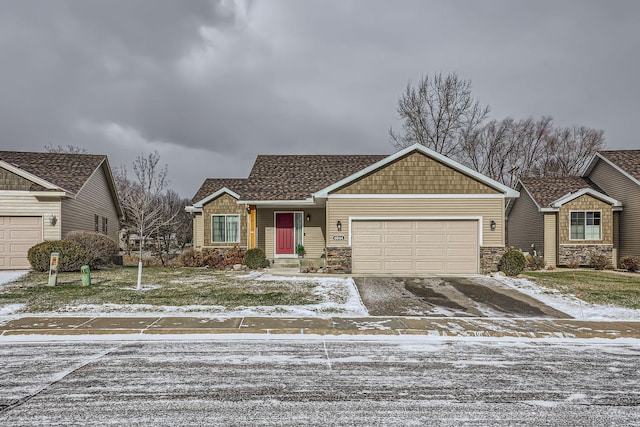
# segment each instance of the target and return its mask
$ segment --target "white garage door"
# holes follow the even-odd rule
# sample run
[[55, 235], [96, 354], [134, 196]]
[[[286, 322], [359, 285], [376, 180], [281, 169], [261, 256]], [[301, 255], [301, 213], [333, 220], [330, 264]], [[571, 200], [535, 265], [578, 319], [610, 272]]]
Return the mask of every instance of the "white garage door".
[[0, 216], [0, 269], [27, 269], [31, 268], [27, 258], [27, 253], [29, 249], [36, 244], [42, 242], [42, 217], [12, 217]]
[[352, 222], [352, 269], [354, 273], [429, 274], [478, 274], [478, 221], [429, 221], [425, 220], [411, 221], [368, 221], [362, 220]]

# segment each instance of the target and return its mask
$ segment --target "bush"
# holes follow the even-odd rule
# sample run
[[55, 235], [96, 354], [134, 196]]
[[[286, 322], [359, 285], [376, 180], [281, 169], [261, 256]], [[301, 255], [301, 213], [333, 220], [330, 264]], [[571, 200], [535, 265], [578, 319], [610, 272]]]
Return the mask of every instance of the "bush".
[[576, 269], [580, 267], [580, 261], [576, 259], [575, 259], [568, 261], [566, 264], [567, 267], [571, 269]]
[[534, 271], [536, 270], [540, 270], [545, 268], [545, 263], [543, 257], [537, 256], [533, 256], [527, 253], [526, 258], [526, 264], [527, 268]]
[[59, 259], [58, 271], [62, 272], [79, 271], [81, 266], [88, 264], [92, 258], [90, 254], [79, 245], [74, 242], [63, 240], [56, 241], [46, 241], [31, 247], [28, 252], [28, 259], [34, 271], [44, 272], [49, 271], [50, 255], [53, 252], [58, 252], [60, 256]]
[[88, 252], [92, 258], [89, 264], [92, 267], [99, 265], [112, 264], [114, 258], [118, 253], [118, 245], [114, 240], [104, 234], [85, 231], [71, 231], [66, 236], [66, 240], [71, 241], [76, 243]]
[[609, 259], [607, 256], [600, 254], [592, 254], [590, 258], [590, 267], [594, 268], [596, 270], [603, 270], [606, 268], [610, 268], [611, 266]]
[[206, 267], [224, 270], [229, 268], [236, 264], [242, 264], [244, 260], [243, 259], [244, 251], [238, 247], [233, 247], [226, 250], [222, 249], [203, 249], [200, 251], [190, 250], [186, 251], [181, 255], [180, 260], [183, 266], [188, 267]]
[[244, 263], [248, 268], [253, 269], [263, 268], [266, 263], [266, 258], [265, 254], [263, 250], [259, 248], [255, 248], [246, 251], [244, 255]]
[[504, 272], [508, 276], [516, 276], [521, 273], [524, 269], [526, 265], [526, 261], [525, 257], [521, 251], [514, 249], [508, 249], [502, 257], [500, 261], [500, 270]]
[[620, 261], [620, 266], [630, 272], [636, 272], [640, 270], [640, 257], [632, 256], [626, 256], [628, 257], [623, 257]]

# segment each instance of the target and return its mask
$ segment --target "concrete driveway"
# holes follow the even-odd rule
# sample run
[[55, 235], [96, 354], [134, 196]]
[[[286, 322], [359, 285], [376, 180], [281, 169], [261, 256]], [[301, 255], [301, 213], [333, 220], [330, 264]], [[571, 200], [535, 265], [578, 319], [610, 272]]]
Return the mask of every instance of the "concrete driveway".
[[566, 314], [554, 309], [535, 299], [516, 291], [489, 277], [483, 276], [466, 277], [353, 277], [364, 304], [370, 315], [377, 316], [470, 317], [499, 317], [572, 318]]

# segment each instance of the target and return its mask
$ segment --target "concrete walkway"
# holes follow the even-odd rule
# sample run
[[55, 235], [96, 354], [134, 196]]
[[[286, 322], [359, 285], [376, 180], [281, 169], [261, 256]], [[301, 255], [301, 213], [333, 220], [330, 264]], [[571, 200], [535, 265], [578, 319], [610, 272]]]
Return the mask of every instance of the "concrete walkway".
[[584, 321], [572, 319], [454, 318], [382, 317], [354, 318], [339, 317], [331, 318], [303, 318], [247, 317], [222, 319], [201, 317], [23, 317], [0, 323], [0, 337], [20, 335], [58, 335], [139, 334], [146, 335], [171, 334], [310, 334], [331, 336], [340, 335], [426, 335], [440, 337], [505, 337], [528, 338], [640, 338], [640, 321]]

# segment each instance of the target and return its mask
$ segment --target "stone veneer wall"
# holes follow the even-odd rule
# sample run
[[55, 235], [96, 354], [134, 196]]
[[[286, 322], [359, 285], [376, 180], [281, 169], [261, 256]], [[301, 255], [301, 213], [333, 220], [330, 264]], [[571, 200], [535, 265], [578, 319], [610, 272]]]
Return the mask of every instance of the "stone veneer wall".
[[582, 266], [589, 266], [591, 257], [593, 255], [603, 255], [607, 257], [609, 261], [613, 264], [613, 245], [560, 245], [558, 249], [558, 264], [565, 266], [575, 261], [576, 261]]
[[352, 271], [352, 251], [351, 247], [326, 247], [326, 269], [327, 273], [339, 273], [350, 274]]
[[486, 274], [492, 272], [498, 271], [498, 267], [501, 257], [505, 254], [506, 248], [504, 247], [480, 247], [480, 263], [481, 273]]

